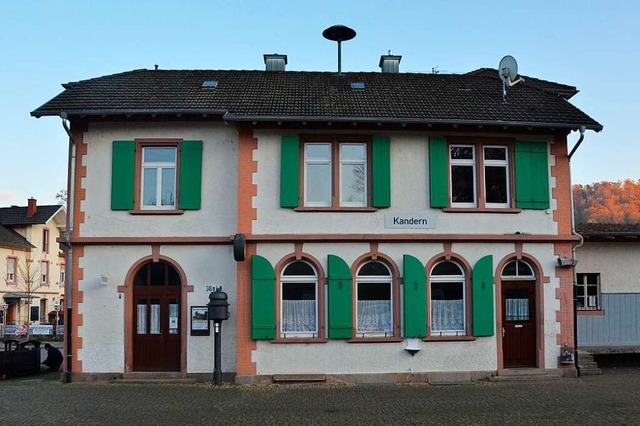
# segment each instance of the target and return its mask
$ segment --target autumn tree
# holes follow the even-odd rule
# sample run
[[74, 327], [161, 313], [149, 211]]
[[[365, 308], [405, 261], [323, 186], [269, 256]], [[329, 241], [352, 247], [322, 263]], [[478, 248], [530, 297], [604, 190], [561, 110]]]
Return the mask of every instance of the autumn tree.
[[574, 213], [576, 223], [640, 223], [640, 180], [627, 179], [623, 181], [610, 182], [604, 181], [585, 185], [577, 184], [573, 186]]

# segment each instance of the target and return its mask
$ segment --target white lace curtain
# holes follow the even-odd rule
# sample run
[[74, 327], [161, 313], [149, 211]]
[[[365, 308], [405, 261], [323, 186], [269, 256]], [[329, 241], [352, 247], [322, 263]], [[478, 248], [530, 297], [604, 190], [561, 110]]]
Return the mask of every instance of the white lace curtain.
[[282, 307], [282, 333], [317, 333], [316, 320], [316, 300], [283, 300]]
[[506, 299], [506, 320], [515, 321], [523, 321], [529, 319], [529, 299]]
[[461, 331], [465, 329], [464, 322], [464, 300], [432, 300], [431, 309], [432, 330], [437, 331]]
[[140, 304], [138, 305], [137, 306], [137, 334], [146, 334], [147, 330], [146, 312], [146, 308], [147, 308], [146, 304]]
[[357, 305], [357, 333], [368, 332], [392, 333], [391, 300], [358, 300]]

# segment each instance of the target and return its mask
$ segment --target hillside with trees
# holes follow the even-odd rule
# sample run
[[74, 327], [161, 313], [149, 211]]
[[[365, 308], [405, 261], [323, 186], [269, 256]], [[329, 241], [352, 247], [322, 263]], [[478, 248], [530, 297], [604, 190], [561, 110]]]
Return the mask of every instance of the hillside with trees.
[[627, 179], [623, 181], [610, 182], [604, 181], [585, 185], [579, 184], [573, 185], [573, 193], [575, 217], [575, 223], [614, 223], [618, 224], [640, 223], [640, 180]]

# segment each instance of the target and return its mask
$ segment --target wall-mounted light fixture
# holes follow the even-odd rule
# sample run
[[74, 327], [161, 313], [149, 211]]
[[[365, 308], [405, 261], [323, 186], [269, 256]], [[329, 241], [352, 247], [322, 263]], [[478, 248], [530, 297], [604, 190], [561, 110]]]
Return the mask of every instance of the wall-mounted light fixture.
[[562, 258], [559, 257], [557, 260], [559, 268], [560, 267], [574, 267], [576, 266], [578, 262], [576, 259]]

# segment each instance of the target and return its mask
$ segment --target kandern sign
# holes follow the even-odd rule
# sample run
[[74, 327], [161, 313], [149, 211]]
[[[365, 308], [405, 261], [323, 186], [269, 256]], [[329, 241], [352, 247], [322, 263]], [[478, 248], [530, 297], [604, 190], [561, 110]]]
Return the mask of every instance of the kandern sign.
[[435, 219], [433, 216], [425, 214], [412, 214], [385, 214], [384, 221], [385, 228], [396, 229], [436, 229], [436, 224]]

